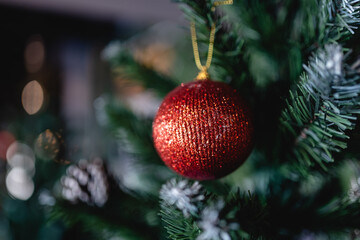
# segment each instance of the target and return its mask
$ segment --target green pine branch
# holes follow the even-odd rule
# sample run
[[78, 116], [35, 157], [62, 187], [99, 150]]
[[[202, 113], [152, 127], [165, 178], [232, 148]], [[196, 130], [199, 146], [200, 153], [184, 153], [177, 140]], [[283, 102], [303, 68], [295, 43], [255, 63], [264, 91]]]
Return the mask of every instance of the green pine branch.
[[[169, 239], [213, 239], [220, 240], [224, 239], [277, 240], [297, 239], [305, 231], [316, 234], [323, 234], [327, 236], [335, 236], [350, 237], [349, 232], [358, 226], [360, 219], [360, 201], [351, 200], [340, 184], [341, 180], [336, 176], [331, 177], [319, 174], [305, 177], [295, 181], [280, 177], [272, 179], [266, 193], [259, 192], [255, 195], [250, 193], [231, 192], [224, 195], [220, 195], [207, 191], [198, 191], [194, 188], [194, 184], [185, 180], [172, 181], [162, 187], [166, 194], [161, 194], [161, 210], [160, 215], [168, 235]], [[189, 216], [184, 210], [196, 206], [196, 210]], [[199, 199], [199, 194], [206, 194], [211, 197]], [[319, 186], [314, 186], [315, 179]]]
[[[274, 239], [294, 239], [294, 237], [300, 235], [305, 231], [316, 233], [323, 233], [329, 236], [348, 232], [353, 229], [357, 228], [360, 218], [359, 211], [360, 201], [350, 201], [348, 194], [344, 189], [338, 176], [331, 177], [324, 175], [309, 175], [305, 178], [300, 178], [295, 181], [287, 179], [274, 179], [269, 186], [269, 191], [266, 200], [269, 210], [269, 220], [272, 226], [267, 233]], [[348, 240], [350, 235], [348, 233]]]
[[174, 207], [170, 207], [162, 202], [160, 206], [161, 206], [160, 214], [165, 229], [166, 229], [169, 239], [185, 240], [188, 239], [195, 239], [199, 236], [200, 232], [199, 228], [194, 221], [193, 218], [186, 218], [179, 210]]
[[281, 122], [286, 140], [294, 139], [292, 152], [287, 159], [296, 159], [300, 165], [307, 166], [312, 166], [316, 163], [326, 170], [326, 163], [334, 162], [334, 154], [340, 152], [347, 147], [347, 141], [349, 138], [348, 130], [354, 129], [356, 120], [360, 105], [359, 97], [360, 91], [360, 75], [345, 65], [342, 49], [339, 45], [327, 45], [324, 50], [319, 50], [312, 58], [307, 66], [305, 66], [306, 73], [301, 77], [301, 81], [298, 85], [296, 90], [290, 92], [290, 96], [287, 102], [287, 106], [282, 113]]
[[325, 23], [324, 29], [325, 28], [323, 36], [325, 40], [324, 43], [329, 43], [329, 40], [336, 41], [342, 41], [347, 39], [353, 34], [354, 34], [360, 24], [360, 2], [356, 0], [343, 0], [339, 1], [331, 0], [322, 0], [322, 8], [321, 15], [328, 19]]
[[161, 200], [160, 205], [161, 209], [160, 214], [170, 239], [231, 239], [266, 239], [261, 237], [265, 233], [268, 226], [267, 217], [267, 208], [263, 206], [257, 197], [250, 193], [227, 193], [224, 195], [219, 195], [204, 189], [198, 182], [190, 182], [186, 180], [180, 180], [173, 179], [164, 185], [160, 193]]

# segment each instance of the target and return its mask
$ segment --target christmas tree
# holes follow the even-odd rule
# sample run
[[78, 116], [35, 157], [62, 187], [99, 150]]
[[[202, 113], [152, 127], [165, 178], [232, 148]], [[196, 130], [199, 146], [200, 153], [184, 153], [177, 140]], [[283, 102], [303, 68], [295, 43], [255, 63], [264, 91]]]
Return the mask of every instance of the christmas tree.
[[[104, 59], [110, 63], [115, 87], [112, 95], [102, 95], [94, 104], [98, 121], [109, 136], [109, 150], [103, 159], [85, 160], [67, 165], [57, 180], [46, 185], [39, 198], [39, 202], [45, 213], [44, 220], [63, 224], [67, 232], [63, 239], [186, 239], [209, 240], [248, 239], [360, 239], [360, 164], [359, 160], [360, 68], [359, 48], [360, 0], [239, 0], [233, 1], [197, 0], [176, 0], [187, 19], [184, 32], [180, 28], [175, 31], [162, 25], [161, 41], [149, 41], [150, 37], [142, 33], [126, 41], [113, 41], [103, 52]], [[62, 146], [61, 138], [55, 133], [46, 132], [35, 141], [42, 158], [62, 158], [46, 144], [55, 142]], [[147, 38], [148, 47], [141, 43], [142, 38]], [[201, 74], [196, 77], [196, 64]]]

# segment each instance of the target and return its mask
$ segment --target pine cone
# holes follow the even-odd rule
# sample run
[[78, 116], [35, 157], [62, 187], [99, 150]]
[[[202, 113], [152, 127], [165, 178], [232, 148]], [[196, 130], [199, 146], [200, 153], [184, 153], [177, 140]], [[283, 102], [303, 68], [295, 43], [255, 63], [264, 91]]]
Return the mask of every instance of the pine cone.
[[91, 206], [96, 206], [101, 207], [107, 202], [109, 189], [108, 177], [101, 159], [95, 159], [92, 163], [84, 160], [80, 161], [78, 164], [69, 166], [66, 171], [66, 175], [61, 178], [62, 192], [63, 198], [73, 203], [83, 202]]
[[360, 201], [360, 177], [356, 179], [351, 179], [349, 193], [348, 191], [349, 199], [353, 202]]

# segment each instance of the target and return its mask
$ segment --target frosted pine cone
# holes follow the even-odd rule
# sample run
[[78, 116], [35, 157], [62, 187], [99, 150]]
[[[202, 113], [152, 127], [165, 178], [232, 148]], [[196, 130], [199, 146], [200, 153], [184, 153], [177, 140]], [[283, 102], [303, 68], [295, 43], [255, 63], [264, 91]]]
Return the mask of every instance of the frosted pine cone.
[[108, 191], [109, 187], [107, 175], [104, 168], [102, 161], [98, 159], [93, 162], [88, 162], [84, 160], [80, 161], [78, 165], [70, 165], [66, 171], [66, 175], [61, 178], [62, 192], [63, 198], [74, 203], [80, 201], [92, 206], [93, 205], [100, 207], [104, 205], [107, 201], [108, 197]]
[[353, 202], [360, 201], [360, 178], [356, 179], [352, 179], [350, 183], [351, 184], [350, 189], [348, 193], [349, 199]]
[[162, 188], [160, 191], [160, 197], [166, 204], [171, 205], [175, 205], [178, 209], [182, 211], [185, 217], [189, 217], [190, 215], [198, 212], [197, 204], [205, 199], [203, 187], [198, 183], [200, 182], [195, 182], [191, 185], [188, 180], [179, 180], [175, 179], [172, 179], [162, 186]]

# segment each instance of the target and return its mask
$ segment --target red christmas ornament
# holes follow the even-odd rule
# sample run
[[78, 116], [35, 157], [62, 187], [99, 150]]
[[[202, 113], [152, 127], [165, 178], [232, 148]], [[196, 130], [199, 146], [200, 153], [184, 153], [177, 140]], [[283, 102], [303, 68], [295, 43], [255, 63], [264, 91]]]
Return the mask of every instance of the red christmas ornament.
[[235, 90], [225, 83], [210, 81], [212, 80], [198, 80], [186, 84], [182, 84], [167, 95], [162, 103], [154, 120], [153, 127], [153, 136], [155, 147], [162, 159], [169, 168], [186, 177], [199, 180], [208, 180], [223, 177], [238, 168], [246, 159], [252, 150], [253, 142], [253, 126], [250, 112], [248, 106]]

